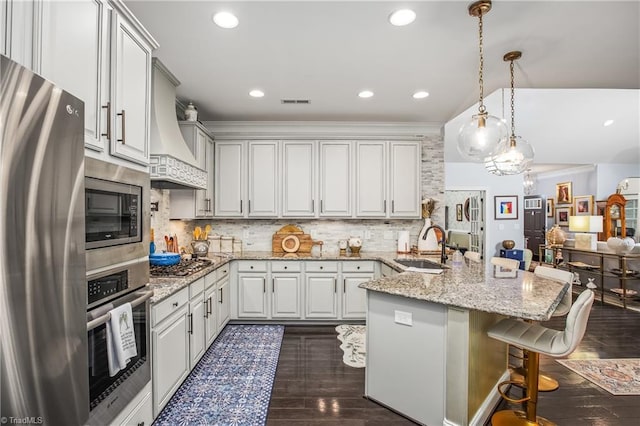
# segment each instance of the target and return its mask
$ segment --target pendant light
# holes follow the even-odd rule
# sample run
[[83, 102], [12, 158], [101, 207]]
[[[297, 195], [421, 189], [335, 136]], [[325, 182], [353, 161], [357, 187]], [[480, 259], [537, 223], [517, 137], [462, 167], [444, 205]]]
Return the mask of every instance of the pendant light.
[[523, 183], [524, 191], [525, 195], [530, 195], [534, 192], [536, 183], [535, 176], [532, 174], [530, 169], [527, 169], [523, 177]]
[[515, 100], [514, 77], [514, 61], [519, 60], [523, 54], [519, 51], [513, 51], [505, 54], [503, 58], [504, 62], [510, 62], [511, 106], [511, 135], [500, 141], [495, 153], [484, 165], [490, 173], [498, 175], [514, 175], [522, 173], [530, 167], [534, 157], [534, 151], [531, 145], [525, 140], [519, 136], [515, 136]]
[[485, 0], [473, 2], [468, 8], [469, 14], [474, 17], [478, 17], [479, 27], [479, 100], [478, 113], [472, 116], [471, 119], [462, 125], [459, 131], [458, 138], [458, 150], [464, 157], [473, 161], [480, 162], [494, 153], [499, 141], [506, 136], [508, 132], [505, 124], [500, 118], [489, 115], [483, 102], [483, 68], [484, 62], [483, 53], [483, 16], [491, 10], [491, 1]]

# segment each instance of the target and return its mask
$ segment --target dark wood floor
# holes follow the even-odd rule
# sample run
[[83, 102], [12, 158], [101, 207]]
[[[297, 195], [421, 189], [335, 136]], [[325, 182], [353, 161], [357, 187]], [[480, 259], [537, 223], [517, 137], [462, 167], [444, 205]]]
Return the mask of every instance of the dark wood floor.
[[[378, 425], [382, 426], [409, 425], [414, 423], [362, 397], [364, 390], [364, 369], [358, 369], [347, 366], [342, 362], [342, 354], [334, 327], [297, 327], [286, 327], [267, 420], [267, 426], [290, 425]], [[559, 380], [561, 387], [556, 392], [542, 393], [539, 400], [539, 414], [561, 425], [634, 426], [640, 424], [640, 396], [614, 396], [557, 363], [552, 359], [542, 357], [541, 368]], [[585, 337], [577, 350], [568, 358], [640, 358], [640, 313], [597, 303], [593, 307]], [[564, 318], [559, 318], [544, 324], [559, 329], [564, 328]], [[520, 396], [520, 390], [514, 390], [514, 396]], [[502, 403], [499, 410], [507, 405]]]

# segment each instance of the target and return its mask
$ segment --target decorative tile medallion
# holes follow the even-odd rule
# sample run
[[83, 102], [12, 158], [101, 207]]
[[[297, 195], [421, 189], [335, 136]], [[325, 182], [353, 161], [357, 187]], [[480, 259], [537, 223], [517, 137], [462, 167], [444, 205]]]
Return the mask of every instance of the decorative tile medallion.
[[347, 365], [357, 368], [364, 368], [366, 363], [366, 326], [362, 325], [352, 325], [344, 324], [336, 327], [338, 334], [337, 338], [343, 343], [340, 346], [344, 354], [343, 357], [343, 362]]
[[631, 358], [627, 359], [594, 359], [590, 360], [570, 359], [555, 360], [559, 363], [575, 372], [614, 395], [640, 395], [640, 359], [636, 358]]
[[230, 425], [245, 426], [265, 424], [284, 330], [284, 326], [276, 325], [228, 325], [208, 350], [157, 418], [154, 425]]

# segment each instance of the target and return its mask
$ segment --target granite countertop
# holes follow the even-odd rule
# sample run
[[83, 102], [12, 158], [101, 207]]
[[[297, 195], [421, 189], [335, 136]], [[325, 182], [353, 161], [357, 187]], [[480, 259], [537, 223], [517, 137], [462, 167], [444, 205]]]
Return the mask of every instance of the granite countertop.
[[467, 309], [476, 310], [538, 321], [548, 320], [566, 292], [570, 290], [570, 284], [539, 277], [530, 272], [519, 270], [516, 278], [494, 278], [493, 266], [487, 267], [483, 264], [470, 262], [448, 268], [444, 273], [437, 275], [412, 272], [404, 272], [395, 276], [377, 279], [359, 285], [359, 287], [373, 291], [437, 303]]
[[211, 266], [203, 269], [194, 274], [184, 277], [150, 277], [149, 288], [153, 290], [154, 294], [150, 299], [152, 304], [157, 303], [186, 287], [193, 282], [217, 269], [233, 260], [285, 260], [289, 261], [304, 260], [317, 260], [321, 261], [334, 260], [366, 260], [381, 261], [398, 271], [403, 271], [407, 268], [393, 261], [393, 259], [400, 258], [421, 258], [438, 259], [433, 257], [406, 255], [400, 255], [394, 252], [363, 252], [358, 255], [344, 255], [325, 253], [321, 256], [313, 256], [309, 254], [285, 253], [280, 254], [267, 251], [252, 251], [239, 254], [223, 254], [221, 255], [211, 254], [207, 257], [212, 262]]
[[363, 252], [357, 256], [341, 256], [337, 254], [325, 254], [319, 257], [306, 254], [278, 254], [257, 251], [225, 255], [209, 255], [212, 265], [188, 277], [151, 277], [149, 287], [155, 291], [150, 303], [157, 303], [186, 287], [191, 283], [233, 260], [281, 260], [292, 261], [301, 260], [338, 261], [361, 260], [381, 261], [401, 274], [390, 277], [382, 278], [359, 284], [364, 289], [467, 309], [477, 310], [539, 321], [548, 320], [570, 285], [539, 277], [530, 272], [518, 271], [517, 278], [494, 278], [492, 266], [487, 271], [484, 264], [471, 263], [453, 266], [450, 262], [446, 265], [444, 272], [438, 275], [413, 272], [406, 272], [406, 267], [394, 261], [394, 259], [426, 259], [438, 262], [440, 256], [426, 256], [400, 255], [394, 252]]

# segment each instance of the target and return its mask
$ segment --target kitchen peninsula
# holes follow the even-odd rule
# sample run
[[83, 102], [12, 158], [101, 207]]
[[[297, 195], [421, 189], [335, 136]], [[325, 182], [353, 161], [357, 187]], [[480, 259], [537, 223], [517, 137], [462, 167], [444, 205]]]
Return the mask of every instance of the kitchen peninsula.
[[487, 337], [486, 330], [505, 315], [536, 321], [548, 320], [570, 285], [534, 276], [530, 272], [519, 271], [516, 278], [496, 278], [493, 268], [485, 269], [485, 264], [454, 265], [438, 275], [409, 272], [364, 283], [359, 286], [367, 290], [367, 363], [365, 395], [423, 424], [465, 425], [470, 424], [484, 424], [499, 397], [494, 386], [506, 377], [506, 345]]

